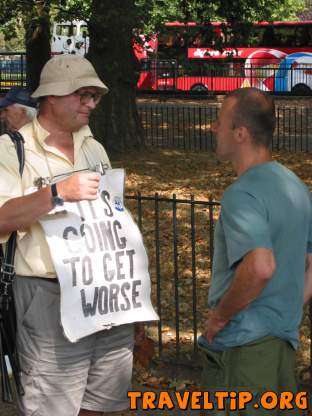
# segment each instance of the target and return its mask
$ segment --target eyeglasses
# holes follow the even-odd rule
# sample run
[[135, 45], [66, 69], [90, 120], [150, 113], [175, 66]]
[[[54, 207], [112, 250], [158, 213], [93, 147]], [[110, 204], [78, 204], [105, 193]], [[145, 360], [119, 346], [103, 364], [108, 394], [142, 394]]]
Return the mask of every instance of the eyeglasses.
[[89, 103], [91, 99], [93, 100], [94, 104], [98, 104], [103, 95], [102, 93], [98, 92], [93, 93], [89, 92], [81, 92], [77, 91], [73, 93], [81, 98], [80, 99], [81, 104], [85, 105]]

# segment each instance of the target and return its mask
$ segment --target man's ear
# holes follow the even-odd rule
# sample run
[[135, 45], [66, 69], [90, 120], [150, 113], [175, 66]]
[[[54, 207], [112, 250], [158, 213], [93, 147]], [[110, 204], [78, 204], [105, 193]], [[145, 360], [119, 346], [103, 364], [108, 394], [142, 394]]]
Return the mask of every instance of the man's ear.
[[239, 127], [236, 127], [234, 131], [234, 137], [237, 143], [240, 144], [244, 142], [247, 138], [248, 134], [248, 130], [243, 126]]
[[52, 105], [54, 105], [56, 102], [56, 98], [58, 97], [51, 95], [50, 95], [46, 97], [46, 100]]

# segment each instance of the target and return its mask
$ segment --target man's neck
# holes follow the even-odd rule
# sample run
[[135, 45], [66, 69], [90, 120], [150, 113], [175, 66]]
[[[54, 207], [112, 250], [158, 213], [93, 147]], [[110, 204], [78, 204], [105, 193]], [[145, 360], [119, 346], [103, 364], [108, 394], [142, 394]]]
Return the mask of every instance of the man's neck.
[[48, 137], [45, 140], [46, 145], [55, 147], [61, 152], [74, 164], [74, 145], [72, 132], [69, 129], [63, 128], [63, 126], [58, 123], [54, 123], [50, 118], [43, 115], [39, 115], [38, 120], [42, 127], [50, 133]]
[[72, 131], [64, 126], [63, 126], [58, 122], [55, 121], [49, 117], [47, 117], [43, 114], [39, 114], [38, 119], [39, 122], [44, 129], [48, 131], [51, 135], [72, 137]]
[[266, 163], [272, 161], [272, 155], [270, 150], [264, 147], [259, 147], [251, 149], [249, 152], [245, 152], [242, 154], [237, 155], [236, 159], [231, 161], [234, 170], [239, 177], [245, 172], [255, 166]]

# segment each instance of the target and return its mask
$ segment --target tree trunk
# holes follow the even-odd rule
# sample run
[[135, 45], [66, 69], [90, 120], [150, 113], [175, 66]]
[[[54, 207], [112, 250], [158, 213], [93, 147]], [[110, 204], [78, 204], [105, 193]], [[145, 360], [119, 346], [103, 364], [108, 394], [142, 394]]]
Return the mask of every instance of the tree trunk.
[[36, 6], [34, 8], [34, 12], [32, 16], [28, 17], [25, 23], [25, 28], [26, 34], [25, 38], [26, 54], [26, 72], [27, 84], [30, 91], [34, 91], [39, 84], [40, 76], [41, 71], [44, 65], [50, 57], [51, 53], [50, 42], [50, 20], [49, 16], [50, 4], [50, 0], [43, 1], [41, 0], [35, 0]]
[[143, 132], [138, 115], [135, 99], [135, 92], [139, 71], [139, 64], [135, 57], [132, 46], [132, 30], [135, 26], [136, 10], [133, 0], [92, 0], [92, 13], [89, 24], [90, 44], [89, 51], [87, 56], [93, 64], [99, 76], [108, 87], [110, 92], [102, 100], [93, 114], [91, 121], [91, 128], [96, 138], [103, 144], [110, 155], [119, 155], [129, 149], [138, 147], [143, 145]]

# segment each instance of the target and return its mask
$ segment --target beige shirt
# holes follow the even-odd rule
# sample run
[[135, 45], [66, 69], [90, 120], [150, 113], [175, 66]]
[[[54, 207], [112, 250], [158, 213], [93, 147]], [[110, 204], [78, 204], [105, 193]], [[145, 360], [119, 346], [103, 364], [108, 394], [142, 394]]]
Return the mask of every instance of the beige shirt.
[[[0, 207], [9, 199], [24, 195], [34, 190], [34, 180], [40, 177], [51, 177], [80, 169], [91, 168], [101, 161], [110, 166], [109, 160], [105, 151], [101, 144], [94, 139], [88, 126], [83, 127], [77, 132], [73, 133], [74, 145], [74, 164], [56, 148], [46, 144], [45, 140], [49, 134], [39, 123], [37, 119], [20, 129], [25, 141], [25, 164], [22, 180], [19, 173], [19, 165], [15, 148], [10, 138], [6, 135], [0, 136]], [[54, 278], [56, 274], [47, 242], [41, 225], [37, 222], [22, 230], [18, 230], [17, 245], [15, 257], [15, 268], [18, 275]], [[6, 242], [9, 236], [0, 238], [0, 242]]]

